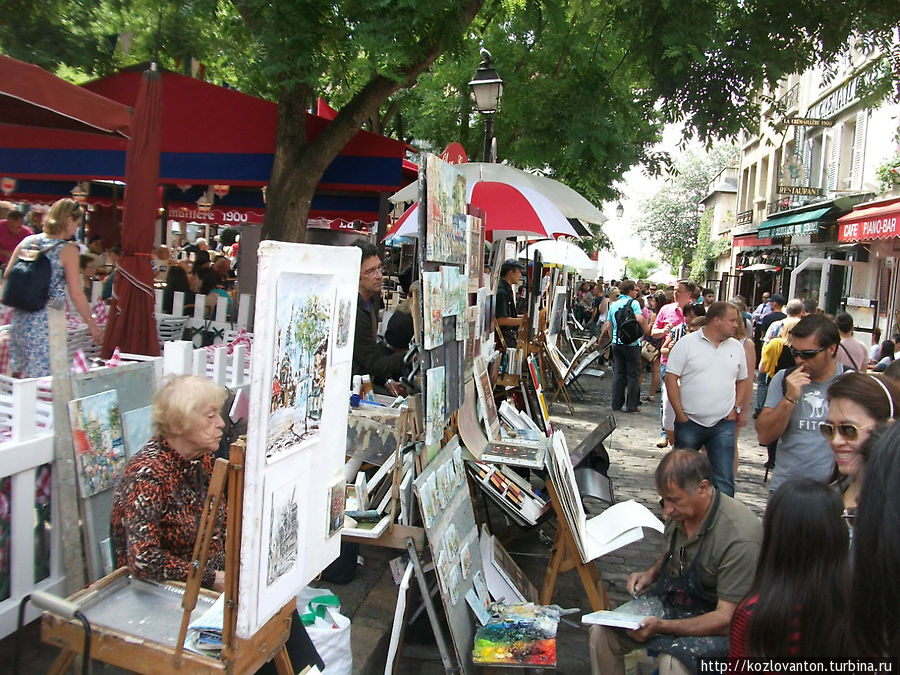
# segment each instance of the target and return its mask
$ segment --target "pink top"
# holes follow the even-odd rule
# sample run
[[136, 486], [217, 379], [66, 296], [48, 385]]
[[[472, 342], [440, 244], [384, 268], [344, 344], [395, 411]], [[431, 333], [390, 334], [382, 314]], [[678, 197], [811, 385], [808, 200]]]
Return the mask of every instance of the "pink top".
[[4, 219], [0, 221], [0, 248], [10, 253], [4, 254], [0, 253], [0, 263], [5, 264], [9, 261], [10, 256], [12, 252], [21, 241], [27, 236], [33, 234], [32, 230], [24, 224], [18, 234], [13, 234], [10, 232], [7, 220]]
[[[678, 326], [684, 323], [684, 318], [682, 310], [678, 304], [673, 302], [665, 305], [658, 312], [653, 328], [663, 328], [668, 324], [672, 327]], [[661, 364], [667, 363], [668, 359], [668, 355], [660, 355]]]

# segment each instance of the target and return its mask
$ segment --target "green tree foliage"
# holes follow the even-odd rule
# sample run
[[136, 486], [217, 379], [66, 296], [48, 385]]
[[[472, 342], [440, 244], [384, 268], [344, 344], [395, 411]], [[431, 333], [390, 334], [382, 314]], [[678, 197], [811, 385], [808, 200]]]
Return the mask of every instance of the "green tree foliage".
[[682, 262], [690, 263], [697, 245], [700, 220], [698, 205], [707, 192], [709, 183], [723, 168], [735, 162], [738, 156], [738, 148], [731, 143], [717, 142], [706, 152], [694, 146], [686, 150], [675, 159], [672, 174], [658, 190], [641, 203], [641, 224], [638, 229], [646, 235], [650, 242], [662, 255], [663, 261], [677, 269]]
[[626, 56], [628, 38], [614, 24], [610, 3], [591, 3], [580, 0], [567, 0], [551, 3], [534, 0], [488, 0], [472, 26], [471, 36], [458, 53], [443, 55], [429, 72], [420, 77], [417, 86], [395, 96], [405, 138], [438, 152], [451, 141], [461, 141], [471, 158], [481, 160], [484, 130], [482, 116], [475, 110], [468, 85], [480, 60], [478, 50], [483, 44], [491, 53], [505, 87], [494, 125], [500, 159], [519, 167], [546, 173], [596, 202], [615, 198], [614, 184], [631, 165], [641, 162], [656, 169], [663, 158], [650, 150], [659, 137], [658, 115], [654, 110], [655, 97], [644, 74]]
[[637, 258], [633, 257], [628, 259], [627, 267], [628, 277], [632, 279], [645, 280], [655, 271], [660, 268], [660, 263], [655, 260], [643, 258]]

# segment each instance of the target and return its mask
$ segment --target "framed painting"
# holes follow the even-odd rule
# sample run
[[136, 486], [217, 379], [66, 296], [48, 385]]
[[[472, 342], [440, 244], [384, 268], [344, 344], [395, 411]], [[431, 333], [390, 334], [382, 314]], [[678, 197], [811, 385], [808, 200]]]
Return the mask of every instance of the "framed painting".
[[115, 482], [127, 463], [126, 450], [117, 392], [112, 390], [68, 402], [79, 488], [82, 498], [86, 498], [114, 487]]

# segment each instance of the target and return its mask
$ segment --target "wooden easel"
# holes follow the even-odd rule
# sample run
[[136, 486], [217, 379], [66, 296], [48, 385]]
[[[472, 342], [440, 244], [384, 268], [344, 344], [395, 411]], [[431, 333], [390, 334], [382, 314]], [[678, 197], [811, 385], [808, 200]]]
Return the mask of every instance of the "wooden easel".
[[546, 487], [554, 510], [557, 516], [557, 529], [539, 600], [543, 606], [551, 603], [558, 575], [562, 572], [577, 570], [593, 611], [609, 609], [609, 600], [598, 569], [592, 560], [588, 563], [582, 562], [577, 546], [552, 481], [548, 476]]
[[[279, 675], [294, 674], [286, 647], [296, 603], [293, 599], [268, 621], [249, 639], [237, 637], [236, 633], [241, 531], [246, 443], [242, 439], [231, 446], [230, 461], [217, 459], [211, 479], [193, 553], [194, 566], [186, 582], [182, 603], [183, 613], [179, 636], [175, 647], [146, 639], [107, 626], [91, 625], [91, 658], [127, 669], [139, 668], [137, 672], [196, 673], [253, 673], [265, 663], [273, 660]], [[182, 647], [190, 618], [200, 594], [215, 597], [214, 593], [201, 588], [202, 575], [226, 483], [228, 487], [228, 523], [226, 537], [225, 602], [221, 659], [183, 651]], [[42, 626], [42, 640], [63, 649], [49, 671], [52, 675], [65, 673], [76, 655], [83, 651], [84, 633], [80, 624], [45, 611]], [[67, 599], [76, 604], [128, 575], [127, 568], [121, 568]]]

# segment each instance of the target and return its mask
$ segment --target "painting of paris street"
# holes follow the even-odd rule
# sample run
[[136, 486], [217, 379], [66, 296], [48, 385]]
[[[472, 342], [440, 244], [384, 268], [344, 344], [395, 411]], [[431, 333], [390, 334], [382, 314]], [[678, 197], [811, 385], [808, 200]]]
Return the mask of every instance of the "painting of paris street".
[[76, 471], [79, 483], [79, 490], [83, 499], [113, 487], [115, 482], [127, 463], [121, 416], [118, 405], [118, 395], [115, 389], [69, 402], [69, 412], [76, 462]]
[[324, 401], [326, 371], [334, 294], [331, 275], [284, 273], [279, 276], [276, 286], [276, 318], [274, 336], [274, 360], [266, 444], [266, 459], [272, 461], [307, 446], [318, 436]]

